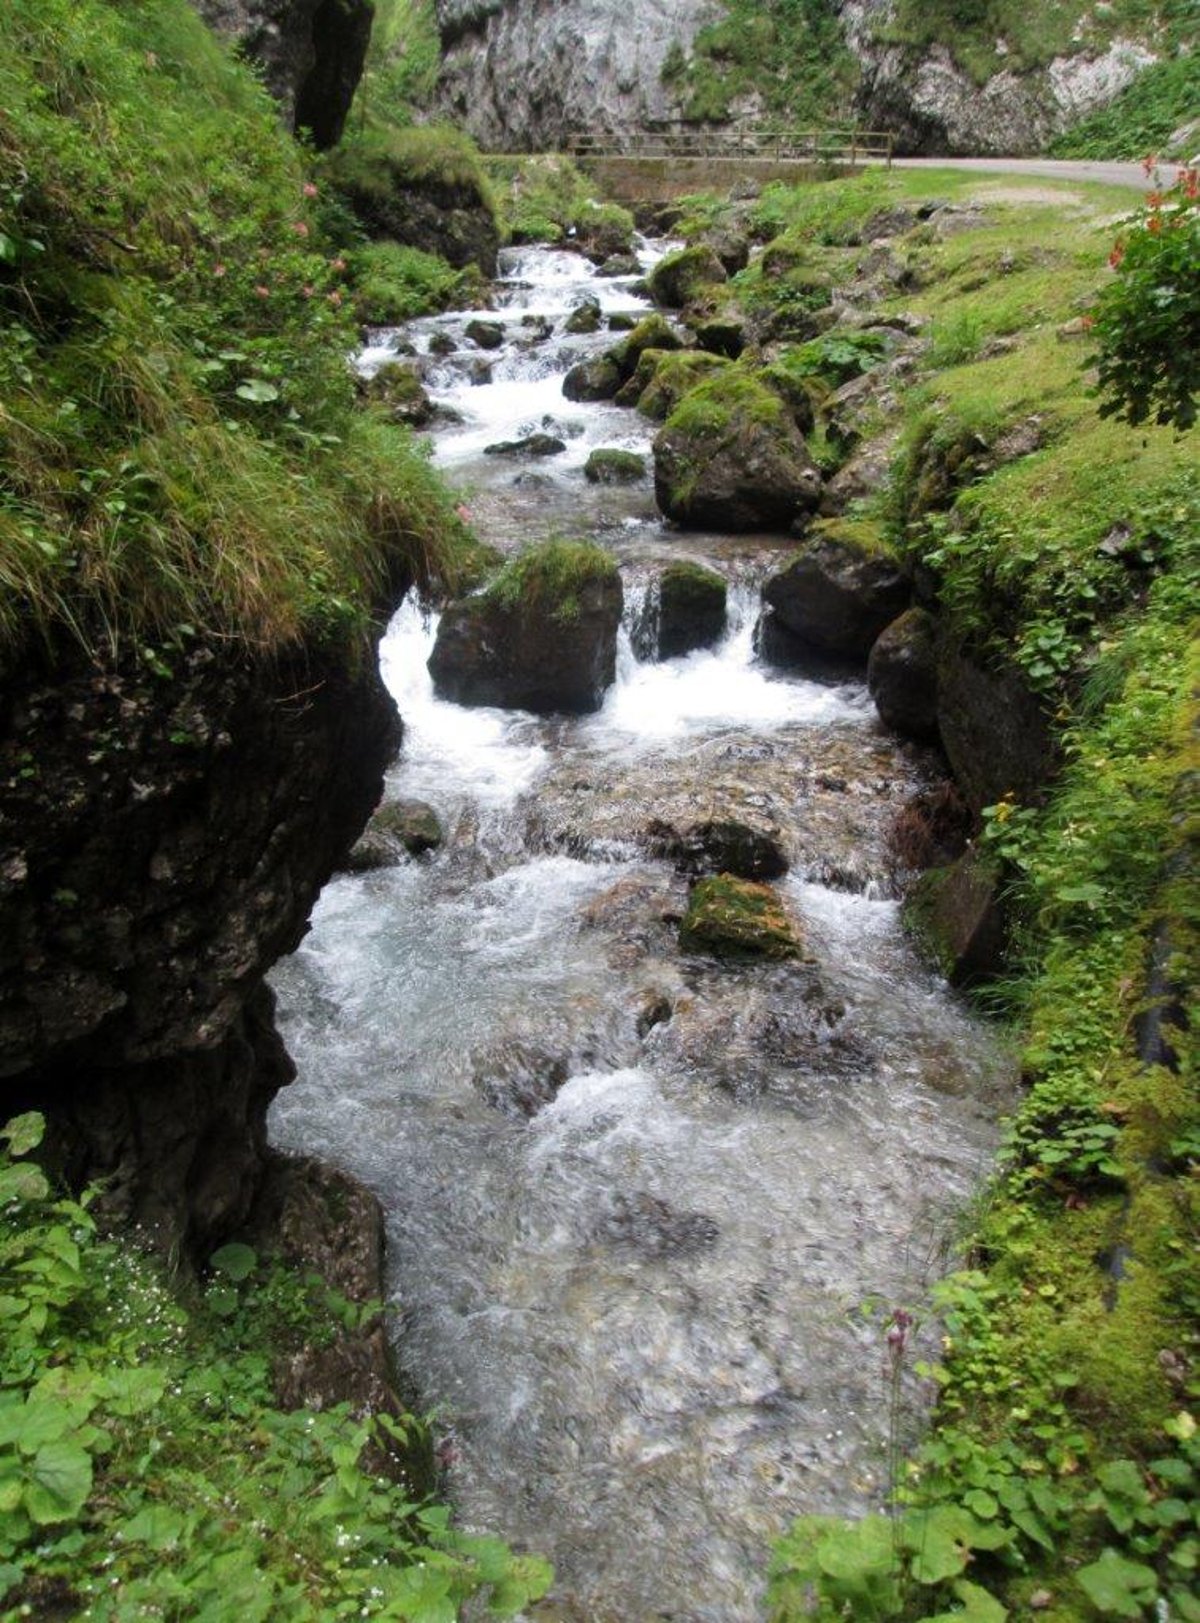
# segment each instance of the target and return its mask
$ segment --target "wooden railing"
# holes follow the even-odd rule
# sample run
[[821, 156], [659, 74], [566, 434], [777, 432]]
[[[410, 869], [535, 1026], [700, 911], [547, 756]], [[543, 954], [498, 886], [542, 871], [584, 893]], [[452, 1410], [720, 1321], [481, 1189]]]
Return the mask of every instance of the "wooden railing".
[[568, 138], [568, 151], [578, 158], [738, 158], [854, 166], [865, 161], [882, 162], [891, 167], [894, 140], [891, 133], [853, 129], [777, 130], [734, 126], [699, 129], [687, 128], [638, 129], [597, 134], [580, 132]]

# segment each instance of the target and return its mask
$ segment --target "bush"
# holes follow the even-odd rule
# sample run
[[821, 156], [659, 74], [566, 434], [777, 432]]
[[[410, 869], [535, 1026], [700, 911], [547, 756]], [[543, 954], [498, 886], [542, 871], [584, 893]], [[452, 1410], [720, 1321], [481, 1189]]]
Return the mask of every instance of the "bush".
[[1109, 260], [1116, 273], [1114, 282], [1103, 292], [1092, 313], [1097, 342], [1102, 416], [1115, 416], [1137, 426], [1148, 419], [1183, 431], [1195, 425], [1200, 387], [1200, 170], [1183, 167], [1171, 189], [1151, 192], [1142, 214], [1115, 246]]

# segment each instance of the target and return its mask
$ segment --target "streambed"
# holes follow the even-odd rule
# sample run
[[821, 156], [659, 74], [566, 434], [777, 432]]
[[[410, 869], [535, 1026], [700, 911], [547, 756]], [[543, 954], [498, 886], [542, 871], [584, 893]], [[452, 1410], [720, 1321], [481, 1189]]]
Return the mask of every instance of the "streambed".
[[[862, 684], [815, 682], [759, 664], [752, 645], [759, 583], [789, 542], [680, 533], [659, 520], [650, 481], [620, 490], [586, 484], [582, 464], [596, 445], [648, 452], [652, 428], [630, 410], [563, 400], [563, 373], [614, 335], [566, 336], [564, 316], [587, 294], [607, 312], [642, 307], [628, 283], [600, 280], [578, 255], [526, 248], [506, 253], [497, 311], [506, 341], [486, 358], [463, 335], [473, 311], [413, 324], [404, 336], [424, 355], [436, 328], [455, 346], [427, 364], [430, 393], [459, 417], [434, 432], [435, 459], [469, 505], [478, 533], [506, 548], [554, 533], [592, 537], [618, 557], [631, 613], [653, 566], [681, 556], [717, 567], [731, 583], [730, 629], [718, 648], [658, 664], [639, 664], [624, 638], [616, 684], [598, 715], [567, 719], [459, 707], [436, 700], [424, 666], [437, 625], [408, 603], [382, 645], [383, 672], [408, 729], [386, 792], [431, 801], [449, 835], [439, 853], [392, 869], [337, 879], [323, 894], [303, 948], [274, 973], [283, 1032], [301, 1074], [273, 1107], [274, 1141], [346, 1166], [378, 1192], [387, 1213], [390, 1279], [404, 1361], [445, 1434], [449, 1489], [463, 1520], [548, 1555], [559, 1575], [547, 1619], [737, 1623], [759, 1616], [768, 1541], [801, 1511], [864, 1511], [883, 1493], [887, 1415], [880, 1326], [861, 1305], [912, 1301], [943, 1254], [954, 1215], [987, 1168], [1008, 1073], [986, 1030], [918, 960], [902, 934], [885, 831], [902, 802], [937, 773], [934, 757], [883, 732]], [[646, 848], [646, 824], [739, 814], [775, 824], [793, 865], [781, 888], [809, 950], [803, 964], [731, 967], [680, 957], [675, 940], [687, 882]], [[484, 447], [543, 428], [566, 440], [566, 452], [534, 464], [488, 455]], [[367, 371], [393, 352], [384, 334], [361, 358]]]

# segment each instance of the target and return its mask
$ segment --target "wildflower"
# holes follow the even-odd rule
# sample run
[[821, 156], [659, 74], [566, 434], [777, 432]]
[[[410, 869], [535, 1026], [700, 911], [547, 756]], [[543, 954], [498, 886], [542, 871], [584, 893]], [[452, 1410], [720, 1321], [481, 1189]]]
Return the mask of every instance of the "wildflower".
[[305, 182], [302, 187], [302, 192], [303, 196], [310, 199], [315, 198], [318, 194], [318, 188], [313, 182]]
[[1142, 160], [1142, 168], [1147, 177], [1153, 173], [1157, 164], [1157, 154], [1153, 153], [1147, 153]]
[[456, 514], [460, 520], [465, 523], [470, 521], [471, 515], [469, 507], [464, 503], [460, 503], [455, 507]]
[[1149, 218], [1146, 223], [1147, 230], [1152, 234], [1156, 235], [1160, 233], [1162, 228], [1162, 217], [1157, 214], [1152, 214]]
[[1123, 242], [1118, 240], [1114, 245], [1108, 257], [1108, 264], [1114, 269], [1118, 268], [1124, 259], [1125, 253], [1125, 247]]
[[328, 302], [335, 307], [340, 307], [343, 301], [343, 296], [341, 292], [335, 289], [330, 292], [327, 296]]
[[255, 294], [261, 299], [267, 299], [270, 295], [270, 289], [266, 285], [258, 284], [255, 288]]
[[1163, 205], [1163, 194], [1158, 191], [1151, 191], [1146, 196], [1146, 202], [1148, 207], [1152, 210], [1157, 210]]
[[223, 262], [218, 262], [213, 266], [212, 273], [213, 277], [218, 279], [224, 277], [227, 273], [227, 267]]
[[295, 221], [292, 225], [293, 232], [300, 237], [305, 238], [309, 235], [309, 229], [308, 224], [304, 221]]
[[329, 262], [330, 269], [335, 272], [344, 272], [347, 268], [347, 262], [340, 256], [333, 259]]
[[306, 299], [311, 298], [314, 294], [314, 287], [310, 284], [305, 284], [302, 288], [302, 294]]

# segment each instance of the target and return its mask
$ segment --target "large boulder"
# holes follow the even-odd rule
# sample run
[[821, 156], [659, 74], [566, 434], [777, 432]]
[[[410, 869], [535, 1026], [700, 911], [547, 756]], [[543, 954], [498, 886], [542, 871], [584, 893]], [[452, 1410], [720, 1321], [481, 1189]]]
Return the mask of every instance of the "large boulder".
[[680, 926], [680, 946], [684, 952], [713, 955], [718, 958], [784, 960], [802, 957], [802, 948], [793, 924], [783, 908], [776, 892], [768, 886], [724, 873], [700, 880], [693, 888], [686, 914]]
[[556, 540], [531, 549], [507, 565], [483, 593], [451, 604], [444, 612], [429, 665], [437, 693], [458, 703], [525, 709], [540, 713], [584, 713], [598, 709], [615, 676], [616, 642], [622, 607], [621, 581], [614, 560], [595, 545]]
[[938, 724], [943, 746], [955, 777], [970, 808], [976, 812], [1011, 793], [1022, 803], [1039, 802], [1058, 766], [1058, 749], [1049, 712], [1018, 667], [997, 657], [982, 658], [966, 649], [951, 626], [939, 624], [937, 655]]
[[820, 478], [802, 437], [782, 401], [748, 373], [729, 368], [685, 395], [654, 441], [656, 500], [666, 516], [691, 527], [739, 532], [787, 527], [799, 514], [815, 509], [820, 497]]
[[436, 810], [426, 802], [415, 799], [400, 799], [386, 802], [376, 810], [368, 826], [349, 853], [343, 865], [345, 871], [359, 873], [398, 865], [406, 855], [417, 856], [437, 848], [443, 843], [444, 835]]
[[724, 578], [712, 570], [688, 561], [679, 561], [669, 565], [650, 586], [633, 638], [635, 648], [641, 658], [666, 659], [685, 654], [718, 642], [726, 629], [727, 587]]
[[948, 867], [932, 869], [921, 876], [905, 904], [904, 921], [929, 957], [952, 984], [965, 985], [994, 977], [1003, 968], [1007, 933], [1001, 906], [1002, 876], [999, 864], [971, 848]]
[[621, 373], [615, 361], [608, 354], [583, 360], [571, 367], [564, 378], [562, 391], [566, 399], [578, 402], [591, 402], [612, 399], [617, 393], [622, 381]]
[[832, 521], [816, 526], [797, 553], [763, 585], [763, 597], [785, 627], [803, 641], [828, 654], [864, 659], [876, 638], [907, 604], [910, 587], [899, 565], [871, 525]]
[[871, 648], [867, 669], [868, 686], [881, 718], [887, 726], [907, 736], [920, 740], [934, 740], [937, 736], [937, 684], [936, 623], [933, 616], [924, 608], [914, 607], [907, 610], [884, 629]]
[[683, 396], [728, 363], [723, 358], [698, 350], [682, 350], [673, 352], [651, 349], [643, 351], [633, 374], [622, 386], [616, 398], [618, 404], [636, 407], [643, 415], [664, 422]]
[[623, 339], [606, 352], [617, 367], [623, 383], [633, 377], [643, 354], [647, 351], [674, 351], [685, 347], [685, 340], [662, 315], [655, 313], [640, 319]]
[[649, 282], [651, 295], [657, 304], [670, 309], [680, 309], [695, 300], [704, 289], [727, 281], [727, 271], [713, 249], [706, 245], [695, 245], [666, 256], [650, 271]]

